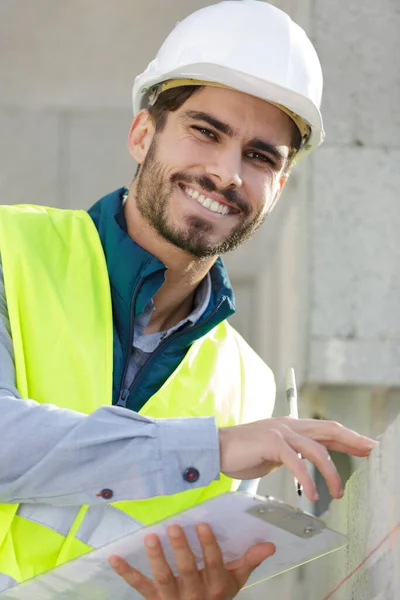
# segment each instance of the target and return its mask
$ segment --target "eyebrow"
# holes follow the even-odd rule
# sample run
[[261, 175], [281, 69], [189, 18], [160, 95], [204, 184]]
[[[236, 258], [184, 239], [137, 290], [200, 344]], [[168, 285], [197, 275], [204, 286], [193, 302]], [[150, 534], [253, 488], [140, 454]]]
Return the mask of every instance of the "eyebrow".
[[[184, 118], [200, 121], [203, 121], [207, 123], [218, 131], [230, 137], [234, 137], [237, 133], [235, 129], [225, 122], [221, 121], [212, 115], [205, 112], [188, 110], [183, 115]], [[278, 147], [259, 138], [253, 138], [247, 145], [254, 149], [271, 155], [276, 161], [278, 166], [283, 165], [287, 159], [286, 154]]]
[[221, 121], [212, 115], [208, 113], [200, 111], [186, 111], [183, 116], [194, 120], [203, 121], [207, 123], [219, 131], [230, 137], [234, 137], [236, 133], [232, 127], [226, 123]]

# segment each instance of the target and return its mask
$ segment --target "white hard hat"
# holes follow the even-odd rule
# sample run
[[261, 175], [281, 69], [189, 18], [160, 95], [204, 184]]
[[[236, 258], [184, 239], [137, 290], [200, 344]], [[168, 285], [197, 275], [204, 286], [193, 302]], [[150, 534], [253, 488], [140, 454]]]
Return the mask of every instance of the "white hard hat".
[[303, 29], [293, 22], [286, 13], [265, 2], [254, 0], [226, 0], [214, 5], [203, 8], [190, 15], [178, 24], [163, 43], [156, 57], [142, 74], [136, 77], [133, 88], [133, 114], [146, 107], [167, 87], [192, 84], [205, 85], [210, 84], [225, 86], [260, 98], [277, 105], [290, 115], [299, 127], [303, 138], [303, 150], [310, 150], [322, 143], [324, 136], [323, 125], [320, 110], [323, 82], [321, 66], [315, 50]]

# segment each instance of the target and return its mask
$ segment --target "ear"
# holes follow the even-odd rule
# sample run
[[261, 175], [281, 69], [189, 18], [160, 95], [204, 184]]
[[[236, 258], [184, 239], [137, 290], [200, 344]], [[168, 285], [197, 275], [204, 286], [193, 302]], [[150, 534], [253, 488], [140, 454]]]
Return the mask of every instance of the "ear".
[[268, 214], [270, 214], [278, 202], [279, 199], [283, 189], [288, 179], [289, 175], [290, 174], [285, 174], [287, 175], [282, 175], [282, 176], [279, 181], [278, 188], [273, 199], [273, 200], [268, 208], [267, 213]]
[[138, 164], [142, 164], [146, 156], [154, 136], [155, 131], [155, 127], [149, 113], [146, 109], [141, 109], [134, 118], [131, 125], [128, 137], [128, 148], [131, 155]]

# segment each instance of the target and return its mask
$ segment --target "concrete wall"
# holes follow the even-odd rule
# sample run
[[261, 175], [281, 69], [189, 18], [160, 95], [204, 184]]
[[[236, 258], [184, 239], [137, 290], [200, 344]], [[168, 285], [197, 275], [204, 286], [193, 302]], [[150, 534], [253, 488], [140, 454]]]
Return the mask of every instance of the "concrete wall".
[[352, 477], [346, 486], [344, 498], [340, 501], [334, 501], [328, 513], [324, 516], [329, 526], [347, 535], [349, 542], [347, 548], [302, 567], [302, 578], [295, 594], [296, 600], [351, 600], [400, 600], [400, 504], [398, 500], [400, 492], [398, 473], [397, 457], [400, 451], [400, 418], [397, 418], [382, 437], [379, 447], [374, 451], [369, 459]]
[[[323, 386], [308, 386], [302, 394], [303, 404], [311, 411], [304, 416], [321, 416], [334, 419], [338, 416], [351, 428], [367, 432], [376, 439], [381, 439], [379, 447], [368, 460], [333, 454], [333, 459], [345, 485], [345, 498], [339, 501], [332, 501], [320, 477], [316, 476], [319, 487], [320, 501], [313, 505], [303, 498], [301, 504], [302, 509], [323, 517], [332, 528], [349, 535], [349, 546], [347, 550], [338, 552], [317, 560], [309, 565], [290, 571], [243, 592], [238, 596], [244, 600], [263, 600], [278, 595], [285, 600], [325, 600], [325, 596], [366, 556], [387, 526], [388, 510], [399, 517], [400, 505], [397, 494], [397, 485], [400, 421], [400, 394], [398, 389], [327, 385]], [[377, 573], [377, 579], [368, 579], [370, 575], [363, 575], [363, 581], [354, 578], [355, 592], [349, 592], [350, 587], [344, 587], [340, 595], [333, 595], [331, 600], [395, 600], [398, 596], [389, 594], [386, 588], [382, 588], [386, 595], [379, 596], [377, 587], [382, 573], [389, 573], [391, 564], [400, 557], [388, 555], [381, 563], [382, 567], [375, 567], [375, 560], [371, 562], [372, 573]], [[292, 476], [287, 472], [279, 471], [261, 482], [260, 493], [277, 495], [293, 505], [297, 505]], [[386, 554], [395, 542], [394, 536], [386, 548]], [[329, 507], [328, 515], [322, 514]], [[356, 577], [361, 577], [363, 570]], [[366, 587], [370, 581], [371, 588]]]
[[273, 236], [274, 253], [284, 253], [286, 266], [290, 260], [295, 270], [282, 281], [274, 281], [277, 285], [273, 292], [278, 297], [272, 309], [275, 317], [269, 321], [278, 333], [273, 340], [279, 344], [279, 357], [273, 356], [275, 371], [282, 377], [286, 365], [295, 361], [301, 382], [310, 384], [400, 386], [400, 312], [397, 299], [400, 291], [400, 244], [399, 237], [400, 213], [398, 199], [400, 185], [399, 146], [400, 121], [398, 110], [400, 99], [400, 79], [397, 58], [400, 52], [400, 4], [395, 0], [385, 0], [381, 2], [354, 0], [348, 2], [317, 0], [313, 2], [276, 2], [303, 23], [315, 44], [323, 66], [325, 85], [323, 108], [327, 140], [301, 168], [302, 183], [297, 182], [296, 193], [286, 197], [277, 210], [282, 216]]
[[400, 290], [400, 273], [397, 267], [400, 256], [399, 230], [400, 214], [398, 199], [400, 183], [399, 150], [400, 119], [398, 108], [400, 100], [400, 78], [397, 58], [400, 51], [400, 5], [396, 0], [333, 2], [319, 0], [315, 3], [312, 30], [325, 72], [324, 112], [327, 132], [326, 144], [313, 157], [311, 234], [312, 238], [311, 271], [311, 292], [308, 381], [381, 385], [400, 385], [400, 313], [397, 300]]

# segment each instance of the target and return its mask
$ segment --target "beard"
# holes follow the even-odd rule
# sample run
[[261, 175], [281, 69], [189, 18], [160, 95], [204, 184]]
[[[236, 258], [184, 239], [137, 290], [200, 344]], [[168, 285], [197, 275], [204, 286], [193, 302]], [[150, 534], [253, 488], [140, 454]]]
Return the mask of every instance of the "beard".
[[[156, 151], [156, 135], [137, 174], [136, 197], [137, 208], [142, 217], [153, 227], [162, 238], [195, 257], [200, 258], [216, 257], [236, 249], [240, 245], [249, 240], [265, 220], [266, 215], [261, 209], [251, 220], [249, 217], [251, 210], [248, 204], [236, 190], [229, 188], [219, 190], [210, 178], [205, 175], [195, 176], [182, 172], [176, 173], [168, 177], [165, 173], [165, 168], [162, 163], [157, 160]], [[196, 215], [187, 216], [179, 227], [174, 225], [168, 215], [170, 200], [175, 188], [180, 184], [183, 185], [195, 183], [207, 192], [217, 192], [227, 200], [231, 206], [240, 209], [241, 222], [223, 239], [217, 242], [209, 240], [214, 230], [214, 225], [206, 219]]]

